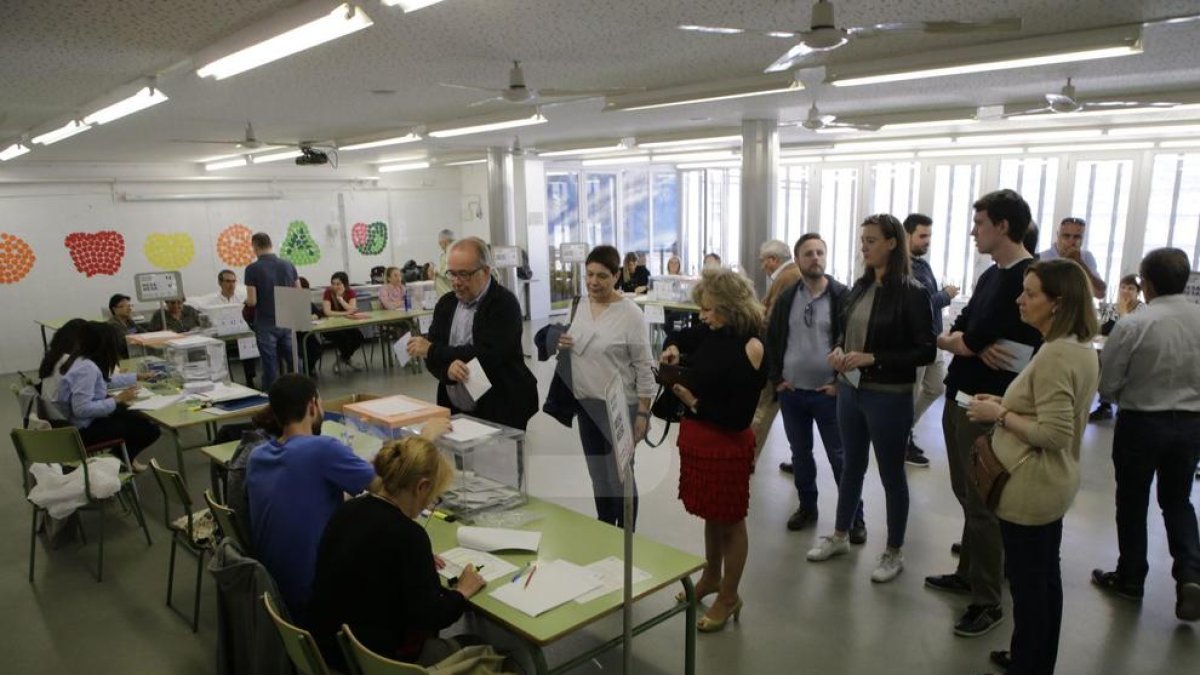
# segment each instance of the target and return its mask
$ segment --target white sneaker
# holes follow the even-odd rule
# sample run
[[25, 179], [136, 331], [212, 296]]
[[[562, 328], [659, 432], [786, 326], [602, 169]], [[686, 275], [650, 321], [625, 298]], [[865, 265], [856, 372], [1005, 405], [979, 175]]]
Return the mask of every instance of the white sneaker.
[[824, 561], [832, 557], [850, 552], [850, 547], [847, 537], [830, 536], [822, 536], [819, 540], [818, 544], [807, 552], [806, 557], [809, 562], [817, 562]]
[[885, 583], [893, 580], [900, 574], [904, 567], [903, 556], [901, 552], [896, 552], [886, 551], [879, 556], [877, 566], [871, 575], [871, 581], [878, 583]]

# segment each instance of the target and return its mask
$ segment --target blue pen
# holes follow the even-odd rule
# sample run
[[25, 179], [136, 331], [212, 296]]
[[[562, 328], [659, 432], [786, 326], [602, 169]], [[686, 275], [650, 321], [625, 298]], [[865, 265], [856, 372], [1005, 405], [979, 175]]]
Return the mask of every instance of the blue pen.
[[516, 583], [530, 566], [530, 562], [527, 562], [512, 578], [510, 583]]

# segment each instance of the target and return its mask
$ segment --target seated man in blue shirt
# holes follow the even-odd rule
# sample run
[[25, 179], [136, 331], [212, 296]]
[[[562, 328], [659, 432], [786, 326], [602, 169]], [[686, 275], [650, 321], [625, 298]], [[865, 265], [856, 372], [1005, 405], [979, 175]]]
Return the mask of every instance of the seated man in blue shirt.
[[374, 477], [373, 467], [338, 439], [319, 435], [324, 414], [318, 390], [313, 380], [304, 375], [288, 374], [276, 380], [269, 390], [269, 406], [258, 422], [276, 438], [254, 448], [247, 465], [246, 488], [255, 551], [276, 582], [286, 605], [294, 618], [304, 623], [314, 575], [319, 542], [326, 524], [346, 495], [363, 492]]

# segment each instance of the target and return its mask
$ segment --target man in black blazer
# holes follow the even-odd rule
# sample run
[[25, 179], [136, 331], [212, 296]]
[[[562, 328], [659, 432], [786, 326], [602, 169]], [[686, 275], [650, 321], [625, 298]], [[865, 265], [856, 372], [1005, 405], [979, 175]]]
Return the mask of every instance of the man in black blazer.
[[[435, 307], [433, 319], [427, 337], [413, 337], [408, 346], [409, 356], [425, 358], [427, 368], [439, 381], [437, 402], [451, 410], [523, 430], [537, 409], [536, 379], [525, 364], [522, 349], [522, 316], [519, 303], [513, 293], [492, 279], [490, 254], [487, 244], [475, 236], [454, 242], [448, 250], [447, 273], [453, 291], [442, 296]], [[493, 386], [477, 401], [472, 398], [464, 385], [469, 375], [467, 364], [476, 358]]]

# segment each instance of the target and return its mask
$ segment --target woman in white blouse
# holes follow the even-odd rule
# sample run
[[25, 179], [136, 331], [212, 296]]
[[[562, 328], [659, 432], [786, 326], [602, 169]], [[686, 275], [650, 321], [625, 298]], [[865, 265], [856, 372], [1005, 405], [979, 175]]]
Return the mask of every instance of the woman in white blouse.
[[[625, 392], [635, 444], [645, 437], [655, 385], [652, 370], [653, 362], [646, 325], [640, 308], [633, 301], [616, 292], [616, 285], [621, 266], [620, 254], [613, 246], [601, 245], [593, 249], [586, 259], [587, 296], [580, 301], [575, 309], [569, 331], [559, 338], [558, 348], [570, 351], [571, 388], [578, 402], [579, 432], [593, 486], [598, 519], [620, 527], [624, 525], [623, 489], [612, 444], [605, 399], [605, 389], [614, 375], [619, 377]], [[635, 484], [633, 519], [636, 524], [637, 496]]]

